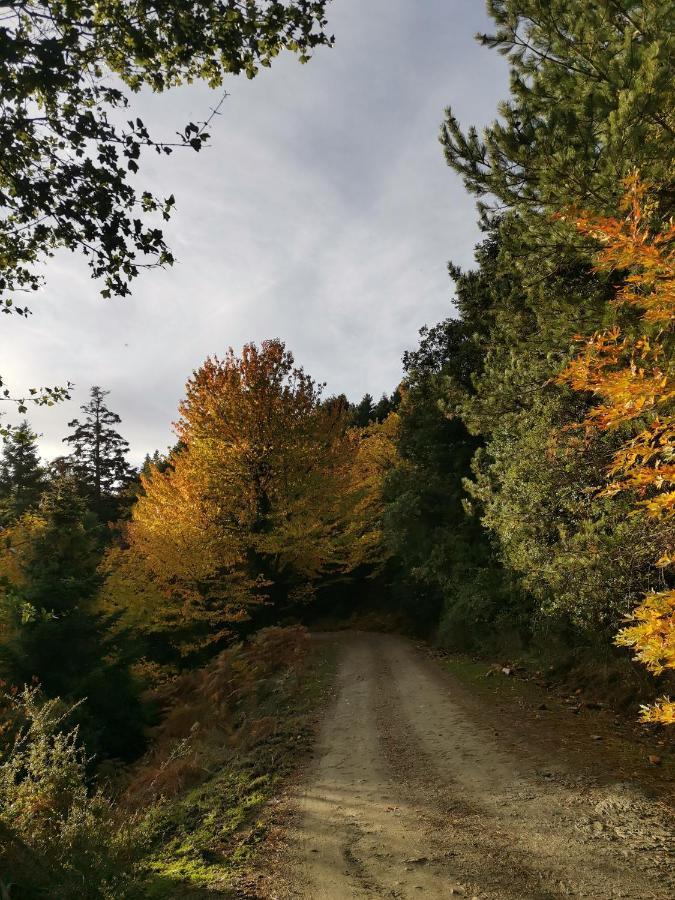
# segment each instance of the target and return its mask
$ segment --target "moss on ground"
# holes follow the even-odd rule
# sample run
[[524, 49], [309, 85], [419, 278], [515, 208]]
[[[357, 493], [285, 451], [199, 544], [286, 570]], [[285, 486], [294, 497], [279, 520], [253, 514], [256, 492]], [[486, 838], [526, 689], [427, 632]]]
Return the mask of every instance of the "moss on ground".
[[312, 748], [317, 714], [328, 697], [334, 674], [336, 650], [333, 644], [316, 642], [311, 649], [309, 662], [299, 675], [290, 677], [280, 691], [263, 699], [257, 713], [259, 718], [274, 717], [274, 728], [245, 750], [234, 750], [226, 745], [211, 751], [204, 780], [196, 786], [157, 806], [148, 816], [154, 848], [144, 862], [146, 877], [140, 896], [152, 899], [233, 896], [233, 880], [252, 863], [267, 830], [260, 813]]

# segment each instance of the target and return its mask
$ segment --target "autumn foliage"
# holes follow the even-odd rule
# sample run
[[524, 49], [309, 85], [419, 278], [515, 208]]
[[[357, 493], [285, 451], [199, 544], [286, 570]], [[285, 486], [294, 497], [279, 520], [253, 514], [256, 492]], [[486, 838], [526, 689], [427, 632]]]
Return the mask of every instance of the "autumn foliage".
[[206, 667], [186, 672], [158, 687], [153, 693], [153, 699], [163, 711], [161, 723], [154, 729], [152, 750], [137, 765], [122, 800], [125, 808], [135, 810], [177, 794], [186, 786], [202, 782], [209, 771], [209, 757], [219, 753], [229, 755], [244, 752], [279, 729], [280, 715], [269, 715], [269, 709], [262, 711], [263, 701], [288, 690], [288, 678], [300, 678], [305, 669], [309, 652], [309, 634], [304, 628], [298, 626], [289, 628], [271, 627], [260, 630], [250, 642], [229, 647], [214, 657]]
[[[589, 429], [609, 430], [622, 428], [631, 434], [615, 454], [608, 470], [609, 482], [603, 492], [606, 496], [631, 490], [648, 519], [675, 520], [675, 367], [673, 356], [675, 333], [675, 225], [671, 222], [658, 232], [652, 225], [655, 216], [645, 187], [636, 174], [627, 179], [622, 219], [583, 215], [575, 216], [577, 230], [601, 243], [596, 259], [597, 272], [626, 273], [613, 301], [629, 324], [593, 334], [558, 379], [579, 391], [589, 391], [598, 399], [583, 423]], [[675, 589], [668, 587], [664, 576], [664, 590], [648, 593], [618, 637], [616, 643], [633, 648], [637, 658], [656, 674], [675, 667]], [[671, 724], [675, 723], [675, 703], [665, 698], [655, 706], [643, 708], [643, 720]], [[656, 564], [665, 571], [675, 562], [675, 545], [669, 543]]]
[[208, 642], [223, 638], [262, 605], [274, 605], [279, 611], [312, 599], [319, 583], [366, 565], [376, 567], [383, 552], [379, 540], [380, 476], [383, 435], [349, 429], [345, 404], [321, 398], [321, 387], [295, 363], [281, 342], [274, 340], [244, 347], [240, 358], [230, 349], [224, 359], [209, 358], [189, 381], [176, 428], [179, 443], [164, 471], [153, 465], [142, 479], [142, 491], [126, 533], [127, 548], [110, 560], [109, 596], [136, 582], [132, 606], [145, 605], [151, 626], [186, 630]]

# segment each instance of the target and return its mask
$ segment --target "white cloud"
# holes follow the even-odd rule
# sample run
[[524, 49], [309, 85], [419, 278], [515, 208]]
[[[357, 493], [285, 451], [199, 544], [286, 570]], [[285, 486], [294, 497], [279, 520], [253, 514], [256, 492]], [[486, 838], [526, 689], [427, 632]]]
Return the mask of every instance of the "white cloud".
[[[150, 155], [141, 170], [142, 182], [161, 194], [175, 193], [178, 207], [166, 233], [179, 262], [172, 269], [147, 273], [136, 281], [131, 299], [102, 301], [82, 261], [62, 253], [48, 265], [48, 286], [33, 305], [36, 313], [27, 323], [7, 318], [2, 324], [2, 372], [15, 387], [75, 381], [75, 400], [62, 408], [31, 411], [30, 420], [42, 433], [45, 456], [61, 452], [60, 437], [93, 383], [111, 390], [110, 404], [120, 415], [135, 458], [171, 442], [170, 425], [187, 376], [208, 354], [222, 353], [227, 346], [277, 336], [285, 340], [301, 364], [332, 391], [354, 396], [392, 390], [400, 378], [401, 351], [415, 344], [418, 328], [450, 314], [452, 287], [445, 270], [448, 258], [469, 266], [477, 233], [473, 201], [444, 162], [437, 136], [445, 105], [451, 103], [461, 121], [483, 123], [494, 117], [497, 101], [507, 93], [505, 61], [473, 42], [474, 31], [489, 28], [479, 3], [470, 0], [335, 0], [329, 11], [337, 46], [320, 52], [306, 67], [286, 56], [252, 82], [233, 80], [226, 86], [230, 94], [212, 128], [212, 147], [198, 155], [179, 151], [167, 160]], [[195, 85], [163, 96], [133, 98], [152, 131], [168, 136], [188, 119], [203, 119], [219, 97]]]

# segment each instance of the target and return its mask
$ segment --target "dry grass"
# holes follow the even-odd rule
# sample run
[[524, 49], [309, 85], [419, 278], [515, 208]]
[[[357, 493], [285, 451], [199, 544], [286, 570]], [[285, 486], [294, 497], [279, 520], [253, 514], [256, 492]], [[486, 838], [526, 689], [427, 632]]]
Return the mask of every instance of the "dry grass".
[[161, 798], [167, 799], [200, 782], [212, 772], [214, 748], [219, 759], [227, 749], [231, 753], [246, 751], [275, 732], [279, 719], [261, 708], [269, 696], [279, 692], [285, 679], [298, 676], [306, 664], [310, 638], [304, 627], [273, 627], [262, 630], [250, 642], [224, 650], [205, 668], [179, 676], [156, 690], [153, 698], [164, 711], [161, 723], [154, 731], [152, 750], [134, 770], [123, 797], [123, 805], [128, 808], [140, 808]]

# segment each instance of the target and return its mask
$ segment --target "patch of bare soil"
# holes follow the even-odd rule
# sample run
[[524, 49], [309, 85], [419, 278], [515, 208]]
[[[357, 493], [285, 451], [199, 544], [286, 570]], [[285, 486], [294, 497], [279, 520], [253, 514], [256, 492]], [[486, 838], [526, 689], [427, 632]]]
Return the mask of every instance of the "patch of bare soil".
[[387, 635], [344, 633], [333, 638], [342, 646], [335, 700], [324, 719], [313, 763], [285, 802], [283, 840], [264, 855], [250, 897], [331, 899], [384, 897], [401, 898], [462, 896], [484, 900], [543, 900], [564, 897], [601, 899], [620, 898], [671, 900], [675, 895], [673, 818], [667, 805], [648, 798], [631, 782], [593, 775], [604, 748], [588, 746], [595, 766], [571, 765], [569, 756], [552, 753], [548, 736], [543, 751], [529, 727], [519, 741], [517, 721], [495, 725], [493, 710], [479, 701], [466, 702], [466, 690], [405, 638]]

